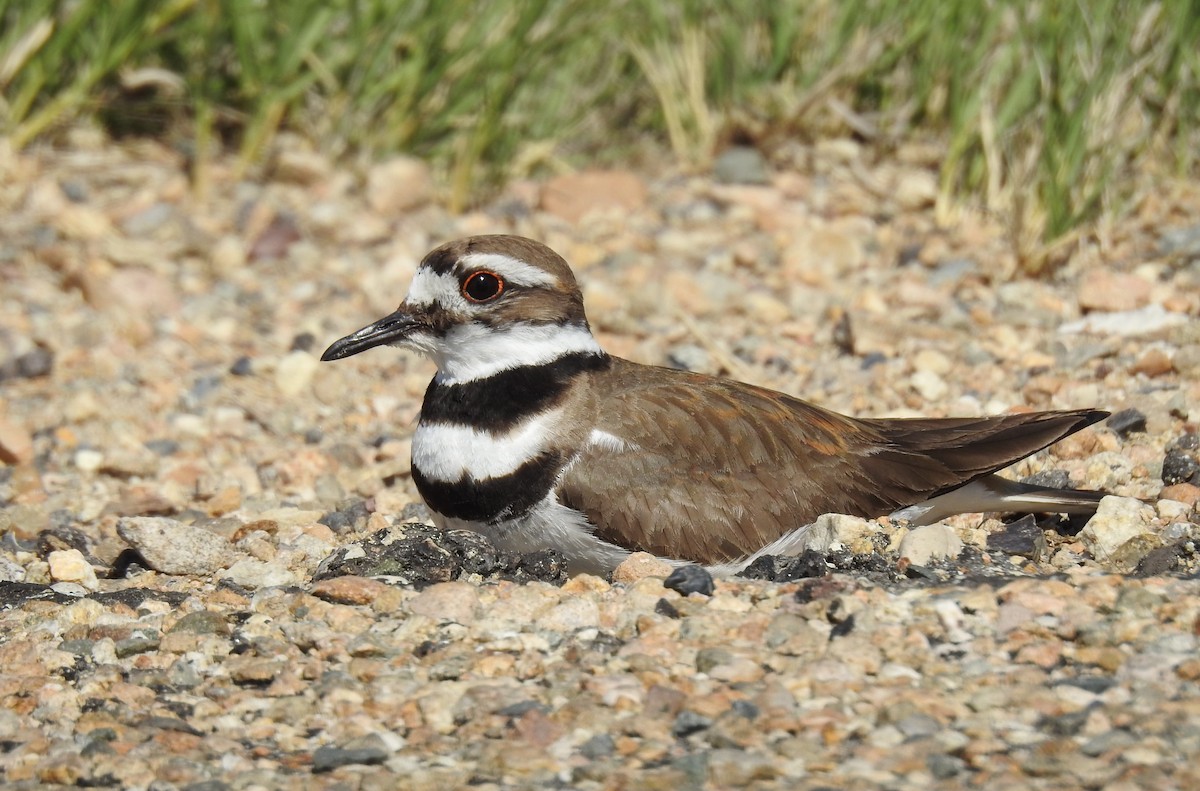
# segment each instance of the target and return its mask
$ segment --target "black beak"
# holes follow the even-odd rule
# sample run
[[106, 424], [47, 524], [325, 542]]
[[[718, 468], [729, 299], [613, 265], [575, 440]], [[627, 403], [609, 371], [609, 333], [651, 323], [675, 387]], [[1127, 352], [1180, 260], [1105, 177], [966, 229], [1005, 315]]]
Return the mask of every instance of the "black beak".
[[329, 361], [343, 359], [375, 347], [401, 341], [422, 324], [414, 315], [403, 310], [397, 311], [335, 342], [322, 354], [321, 361]]

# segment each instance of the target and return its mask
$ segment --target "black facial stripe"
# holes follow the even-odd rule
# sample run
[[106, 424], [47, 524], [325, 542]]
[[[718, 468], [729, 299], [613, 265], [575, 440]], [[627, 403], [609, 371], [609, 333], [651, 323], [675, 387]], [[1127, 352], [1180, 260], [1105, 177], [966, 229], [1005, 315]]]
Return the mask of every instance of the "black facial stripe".
[[557, 451], [545, 451], [507, 475], [478, 481], [466, 475], [454, 482], [433, 481], [425, 477], [416, 465], [411, 468], [412, 476], [420, 494], [430, 509], [446, 517], [484, 523], [500, 521], [525, 515], [546, 496], [554, 485], [564, 462], [564, 454]]
[[443, 275], [452, 272], [456, 263], [459, 259], [459, 255], [450, 249], [441, 249], [429, 254], [422, 262], [422, 267], [426, 268], [439, 275]]
[[486, 378], [460, 384], [443, 384], [433, 379], [426, 391], [420, 419], [422, 423], [454, 423], [497, 434], [508, 432], [525, 418], [551, 408], [561, 401], [574, 379], [585, 372], [603, 370], [611, 366], [611, 358], [603, 354], [580, 352], [565, 355], [550, 363], [533, 366], [523, 366], [503, 371]]

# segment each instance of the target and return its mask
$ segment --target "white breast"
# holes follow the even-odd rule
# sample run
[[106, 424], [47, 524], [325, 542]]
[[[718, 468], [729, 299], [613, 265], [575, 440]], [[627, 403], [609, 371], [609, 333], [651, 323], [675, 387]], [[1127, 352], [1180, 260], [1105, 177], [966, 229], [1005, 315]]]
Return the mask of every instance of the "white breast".
[[456, 482], [467, 476], [476, 480], [486, 480], [511, 474], [547, 448], [560, 413], [556, 411], [534, 417], [518, 425], [508, 433], [497, 434], [462, 425], [438, 423], [432, 425], [421, 423], [414, 434], [412, 448], [412, 462], [428, 480], [449, 483]]

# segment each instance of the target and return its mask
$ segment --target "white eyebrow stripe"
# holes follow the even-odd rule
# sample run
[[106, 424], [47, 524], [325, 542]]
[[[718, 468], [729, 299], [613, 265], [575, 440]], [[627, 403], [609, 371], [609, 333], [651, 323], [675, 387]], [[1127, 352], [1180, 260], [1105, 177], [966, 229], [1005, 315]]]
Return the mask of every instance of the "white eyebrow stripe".
[[463, 267], [470, 269], [484, 269], [498, 274], [507, 282], [526, 287], [554, 287], [560, 284], [557, 278], [545, 270], [521, 260], [507, 255], [496, 253], [470, 253], [461, 257], [460, 262]]

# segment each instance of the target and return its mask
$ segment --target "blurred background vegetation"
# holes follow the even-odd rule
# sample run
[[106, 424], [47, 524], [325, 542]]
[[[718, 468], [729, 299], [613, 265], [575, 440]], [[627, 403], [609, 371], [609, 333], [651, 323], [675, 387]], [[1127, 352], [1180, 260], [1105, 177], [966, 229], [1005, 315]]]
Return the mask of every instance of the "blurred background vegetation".
[[508, 179], [590, 163], [642, 162], [654, 152], [670, 152], [674, 165], [702, 170], [722, 144], [747, 141], [768, 152], [791, 141], [852, 134], [886, 154], [909, 139], [942, 142], [941, 201], [966, 201], [1006, 217], [1018, 239], [1044, 245], [1105, 214], [1117, 213], [1131, 196], [1132, 175], [1194, 176], [1200, 147], [1200, 2], [1196, 0], [638, 0], [183, 0], [0, 0], [0, 131], [16, 149], [49, 140], [80, 119], [98, 122], [112, 135], [153, 135], [185, 149], [199, 174], [215, 153], [234, 148], [246, 170], [263, 162], [280, 130], [298, 132], [335, 158], [373, 158], [404, 151], [426, 158], [445, 176], [451, 206], [462, 207]]

